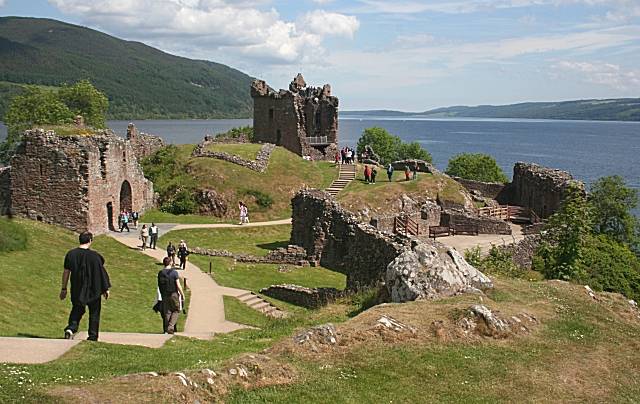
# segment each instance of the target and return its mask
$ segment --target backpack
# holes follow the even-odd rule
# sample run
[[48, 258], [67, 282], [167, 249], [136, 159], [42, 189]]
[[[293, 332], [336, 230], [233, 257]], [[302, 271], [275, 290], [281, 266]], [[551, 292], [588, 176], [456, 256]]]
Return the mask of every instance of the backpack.
[[177, 292], [177, 289], [175, 283], [170, 277], [170, 273], [175, 270], [171, 269], [173, 270], [168, 271], [162, 270], [158, 272], [157, 283], [160, 290], [161, 295], [168, 295]]

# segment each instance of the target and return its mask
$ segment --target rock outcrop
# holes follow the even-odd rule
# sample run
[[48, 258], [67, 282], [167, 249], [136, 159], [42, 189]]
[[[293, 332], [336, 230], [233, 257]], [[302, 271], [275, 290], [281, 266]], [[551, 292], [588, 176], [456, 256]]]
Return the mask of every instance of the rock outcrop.
[[493, 287], [491, 280], [464, 260], [462, 256], [455, 250], [436, 242], [419, 244], [411, 250], [406, 250], [388, 265], [385, 278], [385, 283], [389, 296], [393, 302], [403, 302], [421, 299], [435, 299], [465, 292], [472, 292]]

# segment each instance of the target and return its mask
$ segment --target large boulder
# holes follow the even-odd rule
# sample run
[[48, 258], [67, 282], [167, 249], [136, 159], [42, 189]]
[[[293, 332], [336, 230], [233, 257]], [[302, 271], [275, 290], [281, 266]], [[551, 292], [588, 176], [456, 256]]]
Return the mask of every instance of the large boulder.
[[454, 249], [435, 242], [421, 242], [412, 249], [402, 253], [388, 265], [385, 278], [387, 290], [392, 302], [404, 302], [419, 299], [434, 299], [466, 292], [472, 292], [493, 287], [492, 281], [486, 276], [472, 266]]
[[213, 189], [198, 189], [195, 194], [195, 198], [198, 205], [199, 214], [204, 215], [209, 215], [219, 217], [224, 217], [228, 210], [228, 205], [225, 199]]

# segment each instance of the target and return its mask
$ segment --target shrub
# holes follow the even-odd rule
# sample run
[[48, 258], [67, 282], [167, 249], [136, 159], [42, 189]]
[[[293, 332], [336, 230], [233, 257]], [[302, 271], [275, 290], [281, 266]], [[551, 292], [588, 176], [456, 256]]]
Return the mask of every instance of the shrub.
[[27, 246], [28, 236], [26, 231], [20, 224], [9, 219], [0, 218], [0, 252], [18, 251], [25, 250]]
[[621, 293], [630, 299], [640, 299], [640, 261], [626, 245], [620, 243], [605, 235], [600, 235], [589, 238], [580, 263], [583, 268], [584, 277], [579, 282], [590, 285], [594, 290]]
[[269, 208], [273, 203], [273, 198], [268, 194], [258, 190], [247, 190], [246, 189], [245, 194], [254, 197], [258, 206], [265, 208]]
[[525, 276], [527, 270], [525, 270], [514, 263], [512, 252], [506, 249], [495, 246], [492, 246], [489, 252], [486, 256], [482, 257], [480, 247], [475, 247], [465, 251], [465, 258], [470, 264], [486, 274], [497, 274], [519, 278]]
[[497, 164], [494, 158], [486, 154], [463, 153], [454, 156], [449, 161], [446, 171], [447, 175], [455, 176], [471, 180], [487, 182], [497, 182], [506, 183], [508, 179], [502, 170]]
[[226, 132], [215, 135], [217, 139], [237, 139], [243, 136], [250, 142], [254, 142], [254, 130], [252, 126], [245, 126], [241, 127], [236, 127], [231, 129]]
[[175, 194], [161, 205], [161, 210], [173, 214], [191, 214], [196, 213], [198, 209], [198, 205], [194, 197], [192, 189], [183, 188], [178, 190]]

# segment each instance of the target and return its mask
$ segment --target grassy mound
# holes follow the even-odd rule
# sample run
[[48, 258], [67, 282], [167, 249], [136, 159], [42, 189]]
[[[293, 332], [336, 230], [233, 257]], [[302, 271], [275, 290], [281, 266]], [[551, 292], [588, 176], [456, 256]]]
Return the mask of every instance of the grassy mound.
[[[281, 147], [277, 147], [272, 154], [268, 168], [263, 174], [232, 163], [212, 158], [192, 158], [193, 145], [182, 145], [175, 148], [170, 158], [171, 164], [159, 164], [151, 158], [143, 163], [145, 172], [154, 182], [154, 186], [163, 199], [169, 200], [177, 190], [185, 189], [191, 192], [196, 189], [214, 189], [228, 207], [225, 217], [201, 217], [197, 215], [174, 215], [154, 210], [144, 215], [143, 221], [186, 223], [230, 222], [238, 217], [237, 203], [242, 200], [249, 206], [250, 221], [274, 220], [290, 217], [291, 212], [290, 201], [294, 194], [303, 187], [326, 188], [337, 176], [338, 170], [332, 163], [307, 161]], [[254, 158], [261, 145], [252, 144], [215, 145], [221, 151], [232, 152], [241, 156]], [[185, 206], [182, 202], [179, 207]]]
[[[193, 341], [179, 338], [157, 350], [141, 348], [84, 344], [59, 360], [45, 365], [20, 367], [34, 381], [34, 388], [28, 392], [0, 369], [1, 394], [26, 394], [27, 398], [75, 400], [80, 396], [88, 402], [108, 398], [115, 401], [167, 401], [167, 386], [173, 397], [188, 397], [187, 401], [264, 402], [515, 402], [525, 397], [532, 402], [633, 402], [640, 394], [636, 375], [640, 365], [637, 336], [640, 331], [639, 313], [622, 296], [602, 293], [594, 301], [581, 287], [563, 282], [535, 282], [496, 278], [496, 290], [483, 297], [483, 303], [504, 318], [524, 312], [536, 318], [536, 324], [527, 331], [503, 338], [452, 332], [465, 309], [478, 301], [478, 295], [467, 294], [441, 300], [377, 306], [350, 319], [346, 315], [354, 306], [343, 302], [287, 320], [266, 320], [260, 316], [247, 318], [247, 322], [263, 327], [215, 337], [213, 341]], [[291, 337], [297, 330], [328, 322], [336, 323], [338, 343], [334, 345], [294, 343]], [[135, 375], [105, 379], [110, 376], [147, 371], [164, 371], [183, 370], [199, 387], [185, 387], [172, 375], [154, 377]], [[415, 332], [396, 331], [375, 326], [383, 314], [415, 328]], [[264, 362], [258, 366], [246, 366], [247, 378], [229, 377], [229, 369], [245, 362], [247, 357]], [[212, 368], [217, 374], [211, 387], [207, 382], [202, 368]], [[230, 316], [242, 316], [246, 309], [237, 304], [227, 310]], [[42, 386], [61, 372], [70, 377], [69, 381], [58, 381]], [[84, 384], [79, 375], [103, 379]]]
[[375, 185], [364, 182], [364, 165], [357, 165], [356, 180], [352, 181], [344, 190], [339, 193], [337, 199], [345, 209], [356, 210], [362, 209], [366, 206], [372, 211], [378, 211], [382, 212], [389, 211], [397, 202], [401, 195], [405, 194], [418, 201], [426, 199], [437, 199], [457, 204], [464, 204], [466, 191], [460, 184], [447, 176], [439, 174], [419, 173], [416, 180], [406, 181], [404, 173], [399, 170], [395, 170], [390, 182], [383, 168], [378, 168], [378, 173]]
[[21, 222], [17, 222], [6, 218], [0, 218], [0, 252], [20, 251], [26, 249], [28, 237], [27, 232]]
[[[14, 224], [23, 228], [29, 238], [25, 251], [0, 252], [0, 272], [3, 280], [0, 284], [0, 306], [4, 308], [0, 313], [0, 336], [16, 336], [61, 337], [70, 309], [70, 300], [60, 301], [59, 296], [64, 257], [68, 250], [77, 246], [77, 236], [69, 231], [53, 226], [26, 220], [15, 220]], [[98, 236], [91, 247], [104, 256], [112, 285], [111, 298], [103, 304], [101, 316], [101, 331], [140, 332], [158, 332], [162, 330], [159, 316], [150, 309], [154, 302], [156, 287], [156, 274], [160, 267], [152, 259], [134, 251], [106, 236]], [[88, 319], [86, 314], [80, 329], [85, 331]]]

